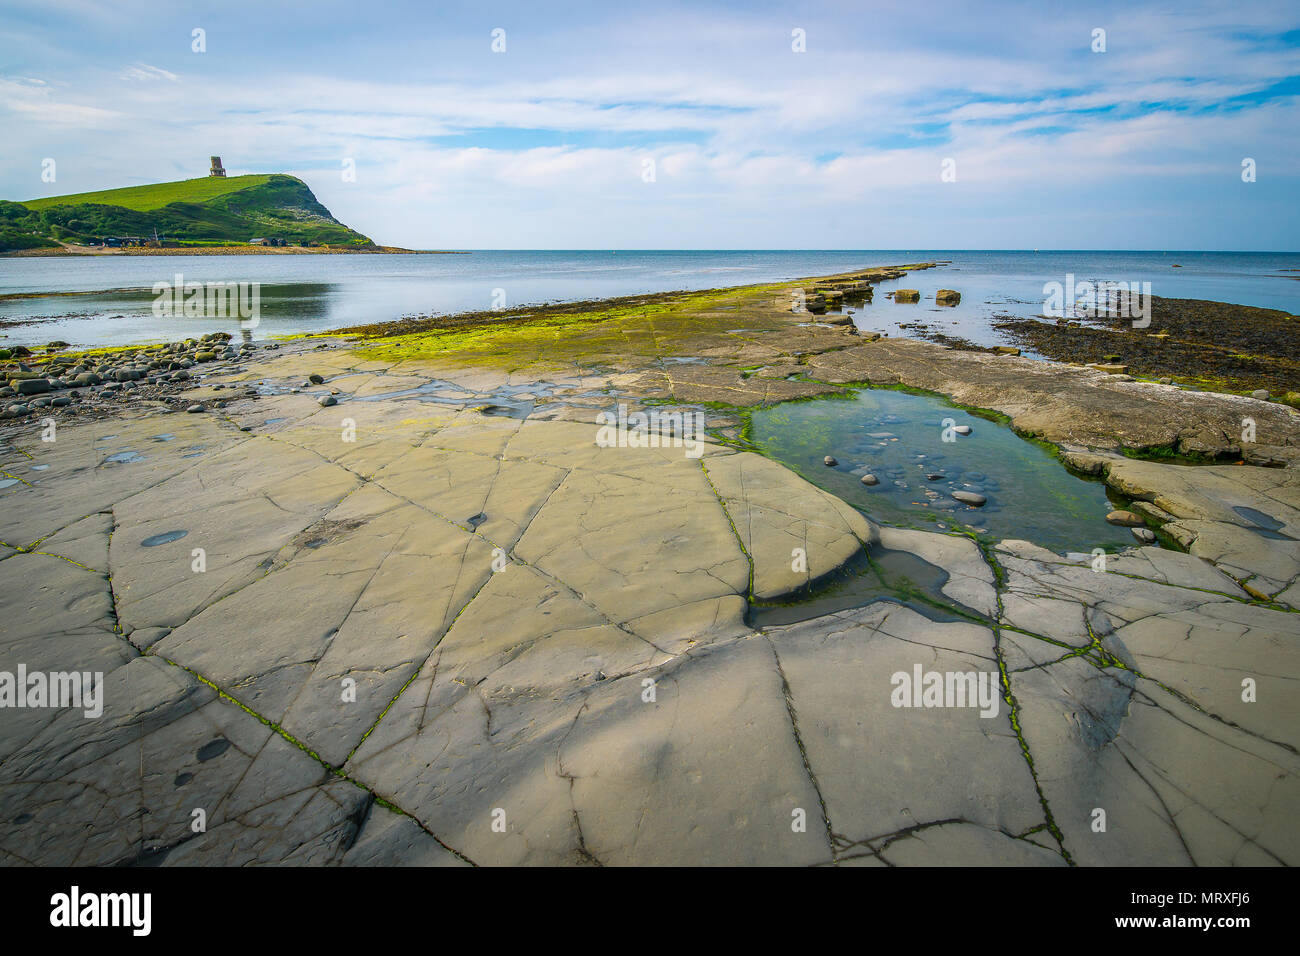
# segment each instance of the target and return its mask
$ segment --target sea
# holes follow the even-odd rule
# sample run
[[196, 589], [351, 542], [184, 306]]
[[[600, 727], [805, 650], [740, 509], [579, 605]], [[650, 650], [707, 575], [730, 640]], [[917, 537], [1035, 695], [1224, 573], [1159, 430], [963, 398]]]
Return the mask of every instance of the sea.
[[[854, 307], [854, 321], [861, 329], [905, 336], [920, 321], [936, 331], [986, 346], [1004, 342], [991, 323], [999, 315], [1030, 317], [1044, 313], [1047, 284], [1088, 281], [1150, 283], [1151, 295], [1213, 300], [1300, 313], [1300, 252], [1021, 251], [899, 250], [576, 250], [570, 251], [478, 250], [455, 254], [186, 256], [121, 256], [0, 259], [0, 345], [42, 345], [57, 340], [76, 346], [124, 345], [174, 340], [238, 327], [233, 309], [221, 316], [186, 317], [158, 307], [161, 290], [195, 282], [227, 284], [236, 302], [241, 282], [248, 301], [256, 288], [258, 307], [253, 340], [419, 316], [550, 303], [675, 290], [697, 290], [832, 274], [873, 266], [940, 260], [942, 266], [878, 285], [872, 303]], [[922, 300], [915, 305], [895, 304], [885, 293], [896, 287], [918, 288]], [[932, 295], [939, 288], [955, 289], [963, 296], [957, 307], [936, 307]]]

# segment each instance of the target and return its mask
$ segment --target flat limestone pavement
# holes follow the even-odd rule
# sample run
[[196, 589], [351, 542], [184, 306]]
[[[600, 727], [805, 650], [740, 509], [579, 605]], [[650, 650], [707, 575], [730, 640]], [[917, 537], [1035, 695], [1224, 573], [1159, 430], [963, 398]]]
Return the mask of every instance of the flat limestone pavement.
[[[0, 671], [103, 673], [102, 716], [67, 708], [0, 709], [0, 855], [7, 863], [832, 864], [1296, 863], [1300, 859], [1294, 683], [1300, 676], [1299, 629], [1284, 541], [1270, 552], [1233, 547], [1220, 526], [1293, 530], [1291, 469], [1249, 469], [1270, 475], [1226, 486], [1173, 481], [1180, 468], [1099, 456], [1118, 480], [1162, 490], [1149, 499], [1206, 544], [1203, 554], [1137, 547], [1097, 570], [1088, 556], [1062, 556], [1016, 541], [984, 553], [967, 538], [882, 527], [773, 462], [722, 444], [600, 447], [590, 394], [629, 393], [640, 372], [571, 367], [542, 378], [495, 368], [385, 361], [342, 350], [289, 348], [222, 377], [259, 389], [197, 416], [137, 405], [108, 420], [66, 425], [46, 444], [36, 422], [6, 428], [0, 466], [17, 481], [0, 490]], [[748, 601], [784, 601], [882, 546], [934, 565], [944, 583], [930, 605], [899, 597], [760, 631], [745, 623]], [[899, 706], [895, 676], [920, 671], [981, 675], [994, 706]]]
[[[754, 567], [705, 468], [739, 454], [711, 443], [695, 458], [678, 448], [597, 448], [591, 424], [493, 417], [478, 403], [364, 402], [374, 378], [355, 374], [344, 403], [331, 409], [290, 390], [195, 417], [142, 407], [107, 421], [65, 425], [54, 442], [41, 442], [39, 426], [6, 435], [4, 471], [26, 477], [4, 490], [4, 557], [0, 559], [5, 640], [0, 670], [85, 671], [104, 674], [102, 717], [51, 708], [4, 711], [1, 848], [10, 862], [347, 862], [364, 850], [364, 861], [565, 861], [582, 848], [570, 838], [569, 780], [559, 774], [550, 749], [583, 712], [591, 721], [598, 690], [617, 704], [621, 686], [639, 703], [642, 678], [693, 651], [749, 633], [742, 622]], [[784, 495], [761, 458], [744, 454], [768, 477], [761, 494], [816, 503], [811, 535], [796, 530], [801, 519], [777, 511], [781, 534], [826, 544], [830, 557], [812, 547], [814, 573], [825, 573], [870, 535], [867, 521], [783, 469]], [[492, 830], [491, 807], [458, 803], [469, 781], [482, 793], [489, 765], [504, 783], [491, 798], [509, 808], [505, 834]], [[806, 790], [793, 740], [769, 745], [789, 766], [773, 783], [780, 795]], [[547, 788], [558, 788], [559, 818], [530, 818]], [[620, 717], [671, 716], [671, 685], [648, 711]], [[456, 773], [414, 773], [438, 759], [451, 760]], [[727, 489], [738, 511], [751, 508], [743, 489]], [[778, 686], [765, 711], [785, 720]], [[746, 714], [754, 703], [740, 685], [734, 706]], [[704, 716], [717, 697], [689, 695]], [[767, 534], [756, 502], [747, 526]], [[761, 588], [772, 575], [766, 556], [757, 564]], [[535, 839], [528, 828], [545, 826], [556, 840]], [[446, 752], [448, 732], [467, 749]], [[611, 850], [625, 836], [618, 827], [607, 836]], [[743, 788], [739, 764], [724, 775]], [[757, 752], [744, 763], [776, 765]]]

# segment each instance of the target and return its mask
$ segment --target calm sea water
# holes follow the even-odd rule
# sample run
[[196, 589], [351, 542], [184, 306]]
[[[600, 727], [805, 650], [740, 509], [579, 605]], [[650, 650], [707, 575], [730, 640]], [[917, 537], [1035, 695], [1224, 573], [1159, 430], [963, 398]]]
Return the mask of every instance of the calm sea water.
[[[146, 343], [235, 328], [230, 318], [172, 318], [153, 315], [154, 283], [183, 281], [260, 283], [261, 317], [253, 338], [336, 328], [409, 316], [673, 290], [691, 290], [835, 273], [875, 265], [950, 259], [944, 267], [908, 276], [900, 284], [921, 290], [922, 302], [897, 306], [883, 294], [901, 282], [882, 284], [872, 304], [856, 311], [855, 320], [862, 328], [907, 335], [901, 326], [921, 319], [939, 330], [987, 345], [1000, 341], [988, 322], [994, 314], [1034, 315], [1042, 311], [1044, 283], [1075, 275], [1076, 280], [1150, 281], [1155, 296], [1211, 299], [1300, 313], [1300, 253], [1062, 252], [918, 250], [834, 251], [605, 251], [482, 251], [453, 255], [16, 258], [0, 261], [0, 343], [33, 345], [60, 338], [75, 345]], [[937, 288], [955, 288], [963, 294], [959, 307], [938, 309], [931, 300]], [[91, 294], [4, 298], [15, 294], [72, 292]]]

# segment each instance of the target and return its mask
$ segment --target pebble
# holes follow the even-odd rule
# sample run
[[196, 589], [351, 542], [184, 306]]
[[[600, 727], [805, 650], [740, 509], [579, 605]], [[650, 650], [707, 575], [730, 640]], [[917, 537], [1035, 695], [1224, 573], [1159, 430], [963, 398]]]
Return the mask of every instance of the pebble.
[[185, 410], [189, 413], [201, 413], [206, 411], [205, 406], [200, 403], [192, 404]]
[[1146, 527], [1132, 527], [1131, 532], [1136, 540], [1143, 544], [1150, 544], [1155, 543], [1156, 539], [1155, 533]]
[[1251, 397], [1261, 400], [1268, 400], [1270, 396], [1269, 391], [1264, 389], [1258, 389], [1251, 392]]
[[[318, 402], [321, 406], [326, 407], [332, 406], [337, 404], [337, 400], [332, 394], [319, 397]], [[833, 459], [828, 459], [827, 464], [834, 464]]]
[[307, 381], [311, 384], [321, 384], [324, 382], [324, 378], [319, 374], [313, 373], [308, 376]]
[[973, 507], [980, 507], [984, 505], [987, 500], [985, 496], [974, 492], [964, 491], [954, 491], [951, 496], [956, 500]]
[[953, 428], [954, 432], [961, 435], [970, 435], [972, 431], [971, 427], [967, 425], [958, 425]]
[[879, 480], [874, 474], [866, 474], [861, 477], [861, 484], [868, 486], [874, 486], [879, 484]]
[[1144, 519], [1140, 516], [1130, 511], [1124, 510], [1118, 510], [1107, 513], [1105, 520], [1110, 524], [1134, 528], [1144, 527], [1145, 523]]
[[833, 467], [838, 465], [838, 461], [834, 457], [827, 455], [824, 459], [824, 464], [829, 467]]

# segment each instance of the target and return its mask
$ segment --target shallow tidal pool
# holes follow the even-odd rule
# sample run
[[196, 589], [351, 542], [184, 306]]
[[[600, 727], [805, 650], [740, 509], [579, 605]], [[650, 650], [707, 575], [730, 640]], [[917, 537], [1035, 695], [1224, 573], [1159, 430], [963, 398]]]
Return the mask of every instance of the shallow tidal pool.
[[[764, 453], [855, 506], [877, 521], [906, 527], [974, 530], [990, 540], [1025, 539], [1062, 554], [1137, 545], [1129, 529], [1108, 525], [1104, 516], [1116, 507], [1103, 483], [1074, 475], [1046, 450], [1017, 436], [1008, 427], [955, 408], [937, 398], [887, 389], [862, 389], [851, 398], [830, 398], [786, 403], [752, 412], [750, 440]], [[957, 491], [978, 493], [987, 499], [983, 507], [971, 507], [951, 497]], [[880, 483], [867, 487], [860, 478], [873, 474]], [[839, 462], [831, 468], [823, 463], [828, 454]], [[956, 433], [961, 426], [969, 427], [970, 435]]]

